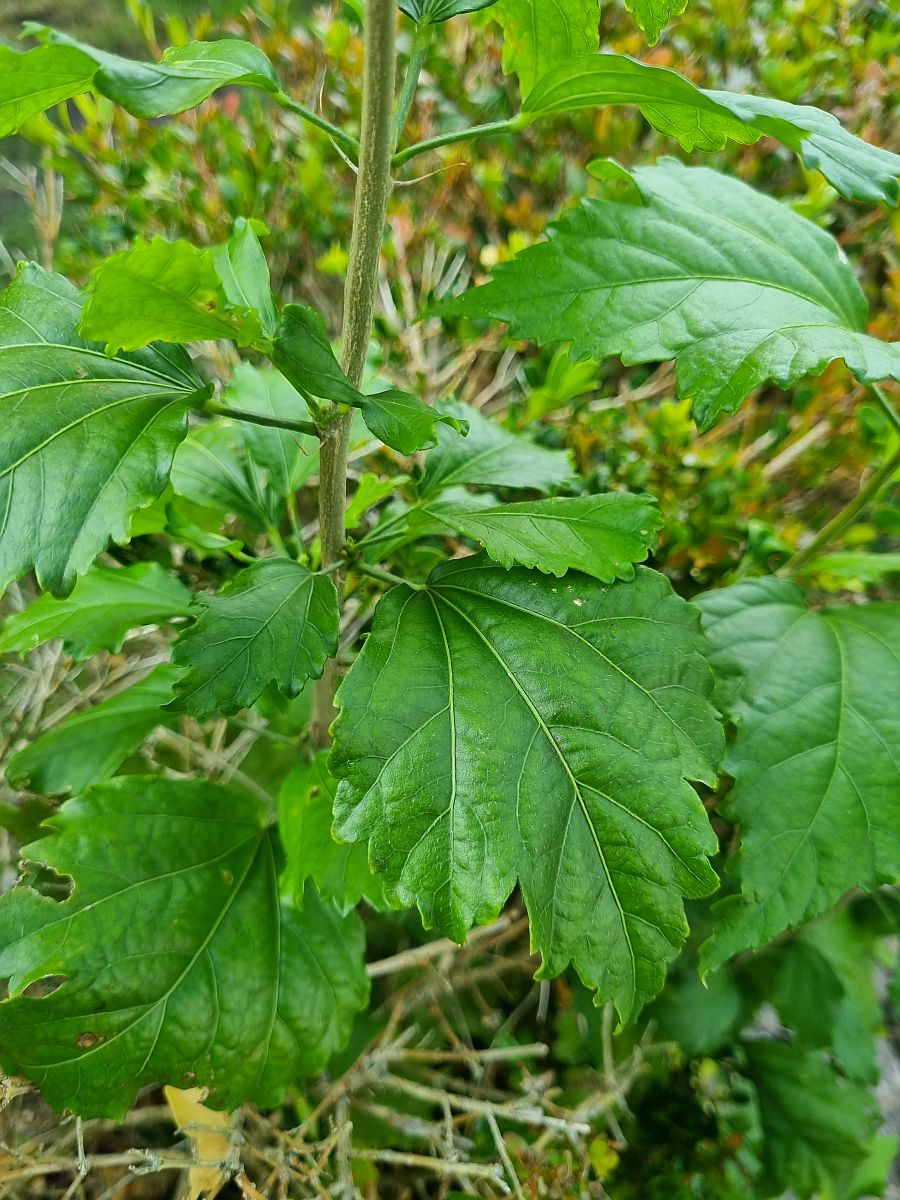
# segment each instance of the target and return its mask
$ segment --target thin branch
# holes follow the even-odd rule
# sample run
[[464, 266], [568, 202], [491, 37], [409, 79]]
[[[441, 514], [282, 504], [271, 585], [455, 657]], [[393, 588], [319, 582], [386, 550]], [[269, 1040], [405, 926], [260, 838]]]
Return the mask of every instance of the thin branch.
[[273, 99], [282, 107], [294, 113], [310, 124], [327, 133], [337, 145], [358, 156], [360, 148], [357, 140], [338, 127], [283, 92], [273, 94]]

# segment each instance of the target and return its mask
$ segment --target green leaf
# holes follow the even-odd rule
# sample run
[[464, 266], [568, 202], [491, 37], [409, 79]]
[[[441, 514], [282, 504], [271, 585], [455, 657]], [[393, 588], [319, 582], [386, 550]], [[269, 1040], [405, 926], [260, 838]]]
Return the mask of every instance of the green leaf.
[[517, 74], [522, 94], [527, 96], [537, 81], [555, 68], [589, 52], [597, 50], [599, 43], [599, 6], [595, 0], [500, 0], [491, 8], [490, 17], [501, 26], [504, 40], [502, 66], [504, 72]]
[[24, 28], [27, 33], [41, 39], [47, 47], [71, 47], [89, 57], [95, 64], [94, 89], [120, 105], [136, 117], [150, 119], [175, 114], [196, 106], [221, 87], [242, 85], [272, 93], [280, 92], [280, 84], [270, 61], [262, 51], [252, 44], [236, 39], [192, 43], [167, 49], [159, 63], [151, 63], [131, 60], [98, 49], [38, 23], [26, 22]]
[[872, 1096], [866, 1089], [841, 1080], [821, 1054], [807, 1052], [783, 1042], [761, 1039], [745, 1042], [749, 1073], [757, 1087], [764, 1142], [765, 1176], [762, 1195], [776, 1197], [789, 1190], [801, 1200], [809, 1200], [826, 1188], [839, 1195], [848, 1186], [868, 1151], [866, 1143], [878, 1126]]
[[849, 199], [896, 204], [899, 193], [900, 155], [870, 144], [846, 131], [833, 115], [813, 107], [796, 105], [770, 98], [699, 88], [673, 70], [640, 62], [627, 56], [603, 53], [577, 58], [544, 75], [524, 100], [523, 115], [533, 118], [580, 108], [619, 104], [636, 105], [649, 123], [661, 133], [675, 137], [685, 149], [719, 150], [730, 140], [750, 145], [764, 135], [776, 138], [796, 153], [807, 168], [820, 171], [839, 192]]
[[361, 843], [343, 844], [336, 841], [332, 833], [333, 809], [337, 782], [330, 774], [326, 766], [327, 751], [322, 751], [311, 761], [294, 768], [285, 779], [279, 797], [279, 833], [285, 852], [285, 864], [281, 879], [282, 891], [301, 907], [307, 880], [312, 879], [321, 897], [333, 901], [341, 911], [349, 911], [363, 899], [381, 912], [389, 909], [382, 880], [369, 869], [365, 844]]
[[[319, 439], [310, 435], [240, 421], [234, 433], [243, 441], [250, 459], [265, 471], [265, 479], [259, 490], [272, 490], [281, 499], [285, 499], [306, 484], [319, 468]], [[232, 378], [221, 397], [223, 405], [276, 418], [302, 420], [311, 419], [305, 402], [279, 371], [269, 368], [259, 368], [241, 362], [234, 370]]]
[[150, 241], [139, 241], [130, 249], [105, 259], [93, 272], [80, 329], [81, 335], [105, 343], [108, 352], [136, 349], [156, 340], [178, 343], [224, 338], [246, 347], [264, 335], [260, 317], [255, 308], [245, 307], [243, 294], [235, 292], [231, 274], [222, 275], [220, 265], [223, 248], [199, 249], [184, 241], [170, 242], [157, 236]]
[[880, 604], [808, 610], [801, 588], [782, 579], [749, 581], [699, 598], [714, 668], [723, 680], [729, 711], [738, 728], [723, 768], [736, 779], [724, 811], [730, 819], [741, 822], [741, 850], [733, 863], [742, 891], [716, 905], [717, 924], [702, 952], [704, 970], [714, 969], [737, 952], [759, 945], [825, 911], [847, 891], [895, 881], [900, 873], [900, 830], [895, 816], [900, 774], [895, 748], [900, 738], [900, 605]]
[[399, 6], [401, 11], [419, 24], [436, 24], [447, 20], [455, 16], [484, 9], [494, 4], [497, 0], [400, 0]]
[[0, 653], [18, 652], [24, 653], [49, 640], [61, 638], [65, 652], [79, 661], [103, 650], [118, 653], [130, 630], [140, 626], [160, 623], [175, 617], [190, 616], [191, 592], [157, 563], [147, 562], [119, 568], [95, 565], [79, 580], [70, 596], [62, 601], [44, 594], [21, 611], [7, 616], [0, 628]]
[[464, 443], [443, 427], [437, 430], [437, 446], [427, 456], [425, 472], [419, 489], [421, 497], [430, 497], [448, 488], [465, 484], [527, 489], [544, 493], [576, 483], [568, 452], [548, 449], [510, 432], [469, 406], [457, 401], [446, 401], [441, 406], [441, 411], [467, 423], [469, 432]]
[[667, 159], [632, 173], [645, 201], [643, 205], [594, 199], [556, 221], [551, 240], [527, 249], [495, 271], [493, 281], [442, 306], [444, 312], [509, 321], [511, 336], [539, 342], [571, 341], [577, 356], [603, 358], [617, 353], [627, 365], [675, 358], [679, 395], [691, 398], [698, 425], [707, 429], [721, 414], [734, 412], [751, 390], [770, 380], [785, 389], [840, 357], [861, 382], [900, 377], [900, 343], [885, 343], [866, 335], [867, 303], [852, 270], [832, 237], [785, 206], [734, 179]]
[[168, 664], [157, 668], [143, 679], [88, 709], [71, 716], [35, 739], [31, 744], [11, 757], [6, 775], [13, 786], [49, 795], [64, 793], [78, 794], [90, 785], [107, 779], [115, 773], [127, 757], [140, 747], [158, 725], [171, 723], [172, 717], [163, 707], [172, 700], [173, 687], [181, 672]]
[[517, 564], [561, 576], [573, 568], [606, 582], [634, 577], [634, 563], [643, 560], [655, 546], [655, 534], [663, 522], [650, 497], [621, 493], [610, 494], [509, 504], [475, 510], [442, 505], [434, 513], [426, 506], [409, 514], [410, 527], [437, 520], [481, 543], [492, 559], [507, 567]]
[[683, 14], [687, 5], [687, 0], [625, 0], [625, 8], [634, 15], [640, 27], [645, 33], [649, 44], [654, 45], [658, 42], [660, 34], [673, 16]]
[[345, 514], [346, 525], [349, 530], [359, 525], [365, 513], [372, 507], [390, 495], [404, 484], [409, 482], [409, 477], [404, 475], [384, 479], [372, 473], [364, 473], [360, 479]]
[[0, 447], [0, 570], [0, 593], [9, 581], [34, 568], [41, 586], [63, 596], [110, 541], [128, 541], [132, 514], [154, 500], [164, 490], [175, 449], [186, 433], [187, 409], [203, 398], [206, 388], [182, 349], [154, 346], [139, 353], [111, 358], [76, 334], [81, 308], [80, 295], [66, 280], [26, 263], [0, 298], [0, 423], [6, 432]]
[[54, 45], [36, 48], [25, 53], [19, 53], [5, 46], [0, 46], [0, 136], [6, 136], [17, 131], [26, 121], [54, 105], [89, 90], [96, 70], [95, 62], [79, 50], [71, 47]]
[[228, 242], [214, 248], [212, 252], [216, 268], [228, 301], [239, 309], [257, 312], [264, 332], [272, 338], [277, 330], [278, 316], [272, 292], [268, 265], [254, 226], [258, 225], [265, 233], [265, 227], [238, 216]]
[[465, 424], [451, 415], [431, 408], [410, 394], [392, 388], [373, 395], [365, 395], [350, 383], [335, 357], [321, 314], [307, 306], [292, 304], [284, 308], [274, 344], [273, 361], [301, 393], [359, 409], [366, 424], [372, 433], [387, 445], [406, 455], [436, 444], [436, 428], [441, 423], [451, 426], [458, 433], [465, 433]]
[[283, 506], [283, 499], [274, 488], [264, 489], [265, 473], [250, 452], [247, 432], [249, 425], [217, 420], [191, 431], [179, 448], [172, 467], [172, 484], [177, 494], [192, 503], [217, 512], [223, 518], [238, 517], [254, 530], [265, 531], [278, 523]]
[[472, 923], [492, 920], [518, 880], [531, 916], [533, 943], [543, 955], [542, 978], [558, 974], [571, 962], [600, 1001], [612, 999], [625, 1020], [658, 991], [687, 931], [681, 897], [707, 895], [717, 883], [707, 860], [716, 843], [702, 805], [686, 779], [714, 780], [722, 734], [706, 696], [712, 687], [695, 616], [663, 577], [642, 568], [633, 582], [606, 586], [574, 573], [561, 582], [518, 568], [508, 571], [479, 556], [441, 565], [424, 589], [396, 588], [379, 601], [371, 635], [340, 689], [330, 769], [341, 780], [335, 808], [335, 831], [343, 840], [369, 840], [370, 859], [394, 904], [417, 904], [427, 925], [461, 941]]
[[202, 611], [196, 623], [181, 634], [173, 648], [173, 662], [190, 669], [177, 686], [173, 708], [201, 718], [217, 713], [233, 713], [254, 703], [271, 682], [287, 697], [296, 697], [308, 679], [321, 677], [326, 660], [337, 652], [339, 621], [337, 594], [332, 580], [288, 559], [265, 559], [240, 571], [218, 594], [194, 596]]
[[[279, 899], [277, 849], [259, 805], [240, 791], [205, 783], [122, 777], [64, 805], [50, 823], [53, 832], [23, 852], [74, 880], [71, 897], [59, 904], [26, 887], [16, 887], [0, 900], [0, 976], [10, 977], [9, 999], [0, 1006], [0, 1060], [7, 1071], [28, 1076], [56, 1109], [70, 1108], [83, 1117], [122, 1117], [143, 1084], [209, 1087], [212, 1106], [231, 1109], [246, 1101], [276, 1107], [299, 1076], [319, 1071], [349, 1034], [352, 1018], [366, 1003], [368, 987], [363, 961], [363, 930], [354, 913], [343, 917], [308, 888], [302, 911]], [[62, 975], [61, 987], [39, 998], [24, 994], [31, 981]]]

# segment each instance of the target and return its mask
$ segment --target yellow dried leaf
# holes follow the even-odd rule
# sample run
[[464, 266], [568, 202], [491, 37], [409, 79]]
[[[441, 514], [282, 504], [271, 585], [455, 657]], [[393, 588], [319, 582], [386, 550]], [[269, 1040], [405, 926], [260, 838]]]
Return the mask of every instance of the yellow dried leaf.
[[[226, 1162], [232, 1153], [233, 1114], [213, 1110], [202, 1105], [207, 1093], [205, 1089], [195, 1088], [183, 1090], [165, 1086], [165, 1095], [177, 1126], [190, 1140], [195, 1158], [200, 1162]], [[216, 1166], [197, 1166], [188, 1170], [188, 1200], [198, 1200], [202, 1197], [213, 1198], [228, 1180], [227, 1172]]]

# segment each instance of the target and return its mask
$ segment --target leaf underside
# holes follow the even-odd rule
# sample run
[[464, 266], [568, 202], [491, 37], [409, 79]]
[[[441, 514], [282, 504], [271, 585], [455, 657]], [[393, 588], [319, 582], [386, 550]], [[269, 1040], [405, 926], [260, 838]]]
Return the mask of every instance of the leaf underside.
[[642, 568], [633, 582], [606, 586], [573, 573], [560, 582], [519, 568], [507, 571], [479, 556], [444, 565], [434, 572], [425, 591], [396, 588], [379, 603], [372, 633], [340, 690], [331, 770], [339, 779], [334, 829], [344, 841], [369, 840], [370, 858], [396, 904], [417, 904], [427, 925], [461, 941], [472, 923], [491, 921], [519, 879], [531, 918], [532, 940], [543, 956], [542, 976], [556, 975], [571, 961], [600, 1000], [612, 999], [625, 1020], [659, 989], [686, 932], [681, 896], [706, 895], [717, 883], [706, 857], [716, 845], [702, 806], [686, 779], [713, 780], [722, 737], [707, 696], [712, 686], [696, 619], [661, 576]]
[[442, 308], [447, 313], [507, 321], [513, 336], [538, 342], [571, 341], [575, 355], [600, 359], [616, 354], [628, 365], [674, 359], [679, 394], [691, 398], [698, 425], [707, 429], [721, 414], [734, 412], [751, 390], [770, 380], [785, 389], [840, 357], [861, 382], [900, 377], [900, 345], [866, 336], [866, 304], [861, 288], [833, 238], [785, 206], [734, 179], [668, 159], [631, 172], [644, 203], [592, 200], [563, 215], [552, 228], [552, 237], [497, 268], [490, 283], [465, 293]]
[[[0, 1004], [0, 1060], [5, 1070], [31, 1078], [54, 1108], [70, 1108], [83, 1117], [122, 1117], [142, 1085], [158, 1082], [210, 1088], [210, 1105], [230, 1109], [245, 1101], [274, 1107], [301, 1075], [318, 1071], [349, 1034], [352, 1017], [368, 1001], [361, 924], [354, 913], [343, 917], [308, 888], [302, 911], [279, 899], [276, 849], [258, 805], [243, 793], [202, 782], [180, 782], [123, 777], [64, 805], [49, 823], [53, 832], [23, 852], [73, 879], [73, 894], [61, 904], [21, 885], [0, 898], [0, 977], [9, 977], [9, 999]], [[48, 995], [24, 995], [30, 982], [61, 975], [64, 982]]]
[[723, 705], [738, 727], [723, 768], [736, 780], [724, 813], [741, 824], [741, 849], [733, 865], [742, 893], [718, 903], [715, 930], [703, 950], [704, 969], [715, 969], [735, 953], [766, 943], [785, 930], [817, 916], [854, 887], [868, 888], [900, 878], [900, 771], [895, 750], [900, 736], [900, 605], [883, 603], [809, 610], [800, 587], [781, 579], [749, 581], [699, 598]]
[[111, 541], [129, 541], [131, 514], [153, 501], [164, 488], [177, 444], [185, 436], [187, 411], [207, 390], [182, 349], [155, 345], [135, 354], [107, 357], [100, 346], [82, 340], [76, 332], [81, 310], [80, 295], [67, 281], [33, 264], [24, 264], [0, 299], [0, 423], [7, 432], [0, 446], [0, 592], [12, 580], [34, 568], [40, 585], [58, 595], [68, 594], [76, 579]]

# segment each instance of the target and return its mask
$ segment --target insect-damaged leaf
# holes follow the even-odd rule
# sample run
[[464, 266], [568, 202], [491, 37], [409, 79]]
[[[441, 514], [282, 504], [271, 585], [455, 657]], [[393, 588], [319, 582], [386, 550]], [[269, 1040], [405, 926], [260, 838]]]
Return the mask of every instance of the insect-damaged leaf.
[[491, 920], [519, 880], [530, 913], [533, 941], [543, 956], [542, 976], [557, 975], [570, 961], [602, 1000], [612, 999], [625, 1019], [661, 988], [667, 964], [687, 934], [681, 896], [706, 895], [717, 883], [706, 857], [716, 849], [712, 828], [688, 779], [714, 780], [722, 735], [707, 697], [713, 682], [702, 652], [698, 620], [663, 577], [641, 568], [633, 582], [606, 586], [574, 573], [559, 581], [519, 568], [508, 571], [477, 556], [438, 567], [423, 591], [399, 586], [381, 599], [370, 638], [340, 689], [331, 771], [342, 780], [335, 805], [336, 831], [344, 840], [369, 840], [371, 859], [396, 903], [417, 903], [427, 924], [460, 941], [472, 923]]
[[[9, 999], [0, 1004], [0, 1060], [5, 1070], [31, 1078], [51, 1104], [86, 1116], [122, 1117], [142, 1085], [153, 1082], [209, 1087], [211, 1105], [230, 1109], [246, 1101], [273, 1107], [300, 1075], [318, 1071], [348, 1036], [353, 1015], [365, 1005], [368, 993], [361, 924], [355, 914], [342, 916], [308, 887], [302, 911], [278, 897], [278, 851], [258, 803], [241, 792], [206, 783], [123, 777], [69, 802], [49, 822], [52, 832], [23, 853], [73, 878], [73, 893], [61, 904], [21, 885], [0, 898], [0, 977], [9, 977]], [[30, 983], [53, 976], [64, 980], [52, 994], [36, 997], [24, 994]]]

